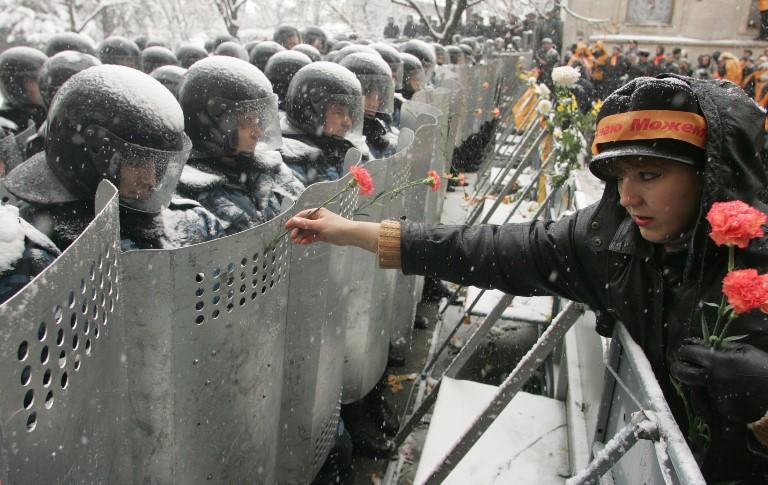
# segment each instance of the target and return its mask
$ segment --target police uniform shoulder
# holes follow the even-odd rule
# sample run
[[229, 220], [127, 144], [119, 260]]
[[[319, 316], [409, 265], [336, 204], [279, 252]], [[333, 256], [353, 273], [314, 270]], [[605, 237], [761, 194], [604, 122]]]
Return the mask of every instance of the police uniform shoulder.
[[188, 164], [183, 167], [181, 176], [179, 180], [179, 189], [184, 192], [190, 192], [194, 193], [203, 191], [215, 187], [226, 184], [226, 178], [222, 175], [203, 171]]
[[273, 172], [278, 173], [284, 165], [282, 155], [277, 150], [268, 150], [266, 151], [257, 152], [254, 157], [254, 160], [257, 167], [264, 171]]

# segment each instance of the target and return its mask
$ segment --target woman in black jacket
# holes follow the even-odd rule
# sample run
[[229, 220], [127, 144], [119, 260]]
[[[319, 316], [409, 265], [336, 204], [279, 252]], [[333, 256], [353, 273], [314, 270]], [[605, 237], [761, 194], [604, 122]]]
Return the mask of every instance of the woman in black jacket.
[[[678, 380], [695, 411], [709, 426], [711, 439], [707, 450], [699, 453], [705, 478], [712, 481], [741, 480], [745, 483], [762, 483], [768, 476], [768, 441], [766, 437], [768, 402], [768, 318], [758, 310], [742, 314], [732, 324], [728, 334], [745, 336], [714, 351], [701, 341], [701, 316], [714, 323], [716, 309], [702, 303], [722, 300], [721, 283], [727, 269], [727, 249], [711, 242], [705, 216], [715, 201], [741, 200], [764, 212], [768, 174], [760, 158], [764, 141], [763, 112], [736, 86], [726, 81], [704, 81], [664, 74], [658, 78], [640, 78], [625, 85], [607, 98], [598, 116], [591, 171], [606, 182], [601, 201], [560, 220], [490, 226], [448, 226], [389, 221], [374, 223], [351, 222], [322, 209], [307, 220], [305, 211], [288, 222], [293, 241], [304, 245], [318, 240], [341, 245], [353, 245], [378, 253], [381, 266], [401, 268], [404, 273], [434, 276], [465, 285], [494, 288], [516, 295], [556, 295], [588, 304], [597, 314], [597, 332], [610, 337], [615, 321], [622, 321], [644, 350], [683, 432], [687, 432], [687, 418], [683, 403], [673, 387], [672, 377]], [[768, 271], [768, 239], [763, 237], [736, 251], [736, 266], [756, 268], [761, 274]]]

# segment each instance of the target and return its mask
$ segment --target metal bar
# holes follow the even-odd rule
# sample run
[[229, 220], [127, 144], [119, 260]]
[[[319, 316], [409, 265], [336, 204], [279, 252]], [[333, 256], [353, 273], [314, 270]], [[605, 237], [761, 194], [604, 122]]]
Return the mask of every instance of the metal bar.
[[660, 436], [659, 428], [656, 421], [648, 416], [645, 411], [641, 410], [634, 413], [629, 423], [617, 432], [586, 468], [565, 482], [565, 485], [599, 485], [601, 477], [607, 473], [612, 467], [616, 463], [641, 439], [658, 441]]
[[[534, 188], [536, 184], [540, 183], [541, 176], [553, 159], [552, 153], [550, 154], [536, 174], [522, 192], [515, 205], [505, 219], [504, 224], [508, 223], [511, 218], [517, 211], [524, 201], [524, 195]], [[484, 217], [480, 224], [487, 224], [495, 211], [502, 203], [505, 196], [507, 196], [512, 189], [512, 183], [509, 183], [495, 200], [493, 205], [489, 211]], [[539, 207], [537, 214], [540, 214], [546, 207], [555, 191], [551, 191]]]
[[432, 472], [424, 485], [437, 485], [447, 478], [451, 472], [515, 396], [557, 344], [576, 321], [582, 312], [582, 306], [574, 302], [570, 302], [554, 320], [537, 342], [521, 360], [499, 388], [492, 401], [453, 446], [445, 457]]
[[414, 412], [408, 420], [401, 428], [393, 440], [398, 447], [403, 443], [406, 437], [410, 434], [436, 398], [443, 376], [453, 377], [462, 368], [480, 344], [481, 339], [489, 332], [492, 327], [499, 319], [506, 308], [510, 305], [515, 296], [505, 294], [488, 315], [481, 323], [449, 365], [430, 394], [425, 399]]

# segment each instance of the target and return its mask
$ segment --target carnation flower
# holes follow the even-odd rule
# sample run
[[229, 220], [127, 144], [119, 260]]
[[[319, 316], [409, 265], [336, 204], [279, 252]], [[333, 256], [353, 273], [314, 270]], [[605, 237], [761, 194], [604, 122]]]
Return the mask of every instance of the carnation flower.
[[374, 184], [371, 176], [368, 170], [358, 165], [354, 165], [350, 167], [350, 171], [354, 178], [356, 184], [359, 188], [361, 195], [367, 196], [372, 194], [374, 190]]
[[542, 97], [546, 97], [547, 98], [550, 96], [551, 92], [549, 88], [544, 84], [539, 84], [538, 87], [539, 92]]
[[726, 298], [736, 314], [744, 313], [751, 310], [768, 306], [768, 281], [765, 277], [758, 274], [757, 270], [751, 268], [728, 272], [723, 280], [722, 290]]
[[528, 77], [527, 81], [530, 86], [536, 85], [537, 83], [537, 78], [532, 76], [530, 77]]
[[553, 136], [555, 139], [559, 139], [562, 138], [563, 134], [563, 133], [562, 129], [558, 128], [555, 128], [553, 132]]
[[734, 201], [714, 203], [706, 217], [712, 228], [710, 236], [717, 246], [736, 246], [743, 249], [747, 247], [751, 239], [763, 237], [764, 233], [763, 226], [768, 219], [766, 215], [760, 211], [739, 200]]
[[555, 85], [563, 87], [568, 87], [576, 83], [581, 76], [580, 70], [569, 66], [561, 66], [553, 69], [551, 77]]
[[427, 177], [425, 181], [426, 184], [431, 186], [433, 192], [439, 191], [441, 187], [441, 178], [438, 172], [434, 170], [427, 171]]
[[494, 107], [491, 113], [494, 119], [499, 118], [501, 115], [501, 111], [499, 107]]
[[552, 102], [547, 99], [543, 99], [541, 100], [540, 100], [536, 108], [536, 109], [540, 114], [545, 115], [549, 113], [551, 111], [552, 107]]

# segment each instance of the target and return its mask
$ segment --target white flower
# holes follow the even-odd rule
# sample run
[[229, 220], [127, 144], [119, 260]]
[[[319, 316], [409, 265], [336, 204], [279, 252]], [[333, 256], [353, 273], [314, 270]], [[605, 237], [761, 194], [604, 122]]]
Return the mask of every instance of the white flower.
[[541, 92], [540, 85], [536, 85], [535, 87], [534, 85], [534, 93], [539, 96], [541, 96]]
[[536, 109], [540, 114], [545, 115], [547, 114], [551, 111], [552, 107], [552, 102], [546, 99], [543, 99], [539, 101], [539, 102]]
[[581, 75], [580, 70], [569, 66], [561, 66], [553, 69], [551, 78], [555, 84], [562, 87], [568, 87], [577, 82]]
[[562, 138], [563, 134], [562, 130], [559, 128], [555, 128], [553, 132], [553, 136], [555, 139], [559, 139]]
[[538, 83], [536, 77], [529, 77], [527, 82], [528, 82], [529, 85], [532, 86]]
[[539, 84], [538, 87], [538, 93], [543, 97], [547, 98], [550, 96], [551, 92], [549, 88], [544, 84]]

